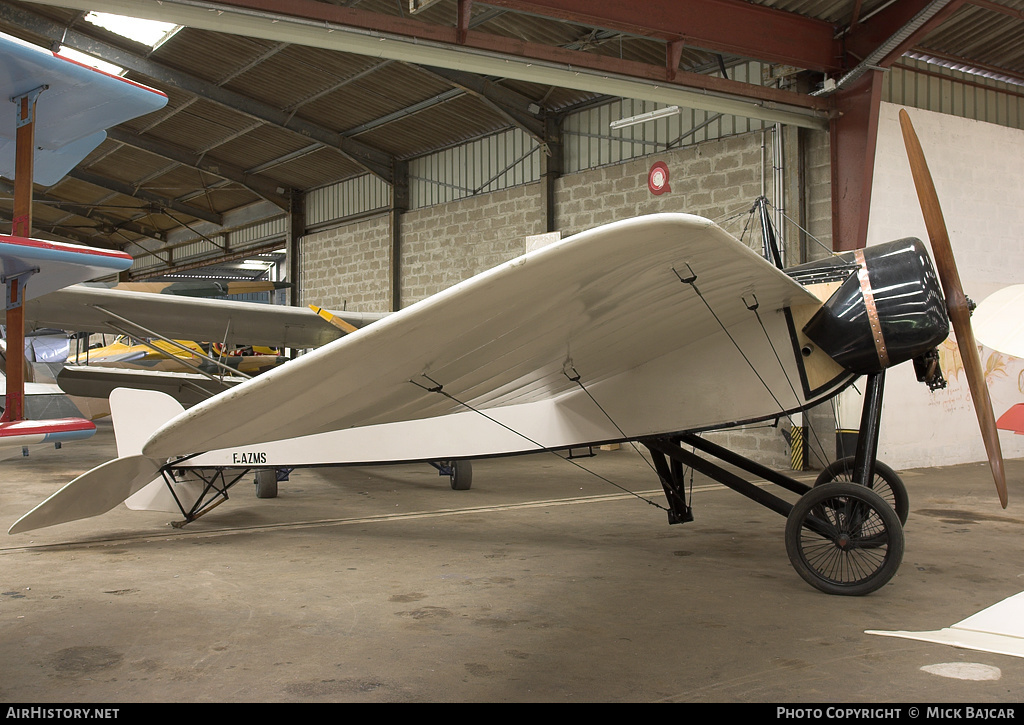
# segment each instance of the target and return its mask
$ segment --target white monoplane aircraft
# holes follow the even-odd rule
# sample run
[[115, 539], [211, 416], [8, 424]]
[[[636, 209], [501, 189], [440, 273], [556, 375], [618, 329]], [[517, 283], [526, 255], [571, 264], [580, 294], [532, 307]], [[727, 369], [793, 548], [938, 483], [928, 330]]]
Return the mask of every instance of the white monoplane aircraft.
[[[876, 478], [876, 450], [885, 369], [913, 359], [923, 383], [942, 385], [935, 350], [954, 326], [965, 361], [1000, 499], [1006, 506], [1006, 488], [998, 439], [963, 296], [935, 195], [915, 134], [904, 113], [904, 132], [942, 284], [921, 241], [906, 238], [783, 271], [706, 219], [683, 214], [660, 214], [625, 220], [582, 233], [512, 260], [185, 410], [168, 397], [149, 391], [117, 390], [111, 399], [119, 457], [75, 479], [13, 525], [11, 534], [100, 514], [126, 500], [133, 507], [158, 508], [170, 500], [190, 520], [221, 500], [244, 469], [347, 463], [446, 461], [571, 448], [614, 441], [641, 441], [651, 452], [669, 502], [670, 523], [691, 520], [681, 468], [689, 465], [786, 516], [786, 544], [795, 569], [812, 585], [831, 594], [866, 594], [890, 580], [902, 560], [906, 494], [898, 477]], [[800, 412], [836, 395], [860, 375], [868, 376], [857, 454], [852, 462], [830, 467], [812, 488], [707, 442], [697, 433]], [[715, 458], [802, 495], [793, 505], [709, 460]], [[853, 481], [839, 481], [846, 467]]]

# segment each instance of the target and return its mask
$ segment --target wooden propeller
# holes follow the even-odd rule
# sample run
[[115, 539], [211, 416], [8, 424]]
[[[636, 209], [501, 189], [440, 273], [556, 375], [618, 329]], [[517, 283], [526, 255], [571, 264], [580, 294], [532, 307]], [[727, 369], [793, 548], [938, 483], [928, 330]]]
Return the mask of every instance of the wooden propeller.
[[977, 345], [970, 320], [970, 307], [961, 285], [947, 230], [933, 182], [918, 138], [906, 110], [900, 110], [900, 122], [914, 180], [944, 295], [950, 320], [956, 337], [1001, 505], [1006, 508], [1008, 500], [1003, 461], [993, 409]]

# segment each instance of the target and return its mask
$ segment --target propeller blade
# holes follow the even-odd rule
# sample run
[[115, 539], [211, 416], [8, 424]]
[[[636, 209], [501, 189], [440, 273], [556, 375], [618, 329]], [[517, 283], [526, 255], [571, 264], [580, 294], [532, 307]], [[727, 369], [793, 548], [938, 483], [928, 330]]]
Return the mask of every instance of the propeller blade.
[[900, 122], [913, 176], [945, 299], [950, 320], [956, 337], [1000, 502], [1005, 509], [1008, 501], [1003, 461], [993, 409], [978, 348], [970, 321], [970, 307], [962, 288], [945, 223], [932, 179], [919, 141], [906, 110], [900, 110]]

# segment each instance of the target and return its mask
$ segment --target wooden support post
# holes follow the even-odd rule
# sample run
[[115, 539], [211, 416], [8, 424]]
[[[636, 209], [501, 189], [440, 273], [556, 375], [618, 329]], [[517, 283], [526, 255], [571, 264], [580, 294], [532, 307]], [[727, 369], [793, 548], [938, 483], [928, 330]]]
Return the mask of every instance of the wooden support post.
[[5, 303], [8, 308], [6, 312], [7, 347], [6, 372], [7, 384], [5, 408], [0, 420], [10, 422], [24, 420], [24, 309], [20, 302], [12, 307], [12, 296], [16, 301], [20, 294], [19, 288], [23, 279], [16, 277], [6, 281], [6, 292]]
[[34, 166], [34, 121], [36, 100], [43, 87], [12, 100], [17, 104], [16, 119], [16, 148], [14, 210], [12, 232], [12, 236], [30, 237], [32, 225], [33, 180]]
[[[19, 274], [13, 274], [3, 280], [5, 293], [7, 348], [6, 375], [6, 399], [4, 412], [0, 420], [10, 422], [24, 420], [24, 394], [25, 372], [24, 345], [24, 312], [25, 286], [33, 271], [25, 271]], [[36, 99], [47, 86], [42, 86], [12, 100], [16, 103], [16, 141], [14, 211], [11, 236], [30, 237], [32, 226], [32, 207], [34, 164], [34, 128]]]

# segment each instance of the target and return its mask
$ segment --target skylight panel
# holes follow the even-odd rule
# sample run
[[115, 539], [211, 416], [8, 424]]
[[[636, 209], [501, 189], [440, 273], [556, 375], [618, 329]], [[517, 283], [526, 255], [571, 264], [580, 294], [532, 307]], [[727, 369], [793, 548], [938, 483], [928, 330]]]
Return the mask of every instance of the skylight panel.
[[122, 36], [156, 49], [181, 29], [182, 26], [171, 23], [140, 19], [105, 13], [90, 11], [85, 15], [85, 20]]
[[[86, 21], [149, 47], [155, 49], [172, 37], [182, 26], [164, 22], [146, 20], [91, 11], [84, 16]], [[100, 70], [111, 75], [124, 76], [127, 70], [116, 65], [99, 59], [68, 47], [61, 47], [58, 52], [62, 56]]]

